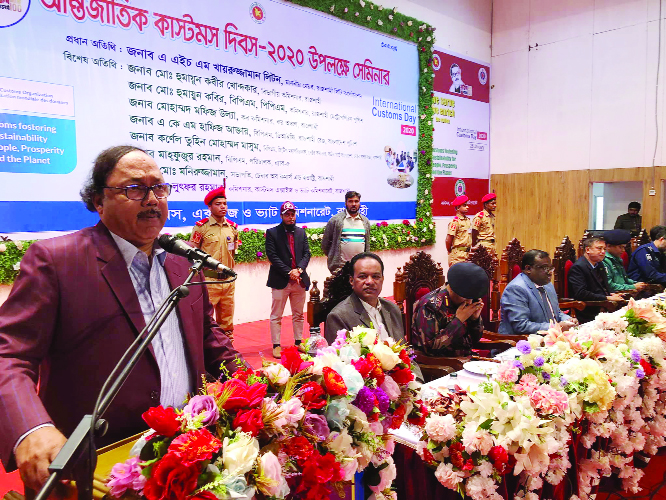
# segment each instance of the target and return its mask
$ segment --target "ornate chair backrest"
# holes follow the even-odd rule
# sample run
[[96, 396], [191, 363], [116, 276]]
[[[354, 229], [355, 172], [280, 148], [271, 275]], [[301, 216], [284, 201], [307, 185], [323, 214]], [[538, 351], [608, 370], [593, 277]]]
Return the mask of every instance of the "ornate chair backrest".
[[330, 276], [325, 279], [323, 293], [320, 299], [320, 292], [317, 286], [317, 281], [313, 281], [313, 285], [310, 291], [310, 297], [307, 306], [307, 318], [308, 322], [311, 327], [316, 327], [325, 321], [328, 314], [333, 308], [352, 293], [352, 287], [350, 282], [351, 272], [351, 267], [350, 262], [346, 262], [344, 266], [338, 269]]
[[583, 243], [585, 240], [592, 236], [591, 232], [586, 230], [583, 234], [582, 238], [579, 242], [577, 250], [577, 255], [576, 253], [577, 258], [579, 258], [585, 254]]
[[500, 298], [506, 287], [520, 272], [520, 268], [523, 257], [525, 253], [525, 249], [517, 238], [513, 238], [507, 245], [502, 252], [499, 263], [499, 290]]
[[402, 313], [406, 339], [409, 341], [414, 304], [424, 295], [444, 285], [444, 274], [441, 265], [433, 260], [430, 254], [420, 251], [410, 256], [410, 261], [403, 265], [404, 269], [398, 268], [395, 276], [394, 287], [394, 299]]
[[552, 260], [552, 264], [554, 268], [553, 284], [555, 288], [559, 301], [567, 297], [568, 292], [567, 277], [568, 271], [571, 266], [576, 260], [576, 251], [571, 241], [568, 236], [565, 236], [561, 244], [557, 246]]
[[490, 283], [488, 293], [488, 298], [484, 300], [486, 303], [482, 312], [482, 316], [486, 329], [493, 331], [497, 331], [499, 324], [500, 292], [499, 291], [499, 260], [494, 252], [483, 246], [478, 245], [471, 248], [467, 261], [476, 264], [485, 270], [489, 277]]
[[651, 241], [648, 233], [646, 229], [642, 229], [639, 233], [639, 235], [635, 237], [631, 238], [630, 242], [632, 254], [638, 247]]

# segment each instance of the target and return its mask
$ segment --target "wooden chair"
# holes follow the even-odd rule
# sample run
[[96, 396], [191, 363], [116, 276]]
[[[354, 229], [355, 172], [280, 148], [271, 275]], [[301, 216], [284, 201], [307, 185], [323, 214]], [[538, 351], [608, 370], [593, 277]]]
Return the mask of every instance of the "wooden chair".
[[611, 312], [626, 304], [621, 302], [603, 301], [578, 301], [568, 297], [568, 273], [571, 266], [576, 261], [576, 252], [572, 243], [568, 236], [565, 236], [561, 243], [556, 249], [552, 261], [554, 269], [553, 283], [559, 300], [559, 305], [561, 310], [570, 309], [573, 317], [575, 315], [574, 310], [583, 310], [586, 306], [599, 307], [603, 310]]
[[325, 279], [324, 286], [323, 295], [320, 296], [320, 292], [317, 286], [317, 280], [313, 281], [309, 299], [307, 305], [307, 321], [311, 328], [319, 328], [321, 324], [325, 322], [327, 316], [333, 308], [352, 293], [352, 287], [350, 282], [351, 272], [351, 266], [349, 261], [343, 267], [338, 269], [330, 276]]
[[444, 274], [440, 263], [435, 263], [430, 254], [420, 251], [410, 256], [410, 261], [403, 266], [404, 270], [398, 267], [395, 277], [394, 286], [394, 300], [402, 312], [406, 341], [410, 340], [414, 304], [424, 295], [444, 285]]
[[635, 237], [631, 238], [630, 242], [631, 254], [640, 246], [644, 244], [650, 243], [650, 238], [648, 233], [646, 229], [642, 229], [639, 233], [639, 235]]
[[583, 243], [584, 241], [592, 236], [591, 232], [586, 230], [583, 234], [582, 238], [579, 242], [576, 257], [579, 258], [585, 254], [585, 249], [584, 251]]
[[499, 288], [499, 262], [495, 253], [483, 246], [478, 245], [470, 249], [467, 261], [474, 263], [485, 270], [490, 280], [488, 296], [483, 299], [485, 303], [482, 313], [482, 317], [488, 330], [496, 332], [499, 326], [499, 318], [500, 300], [501, 294]]

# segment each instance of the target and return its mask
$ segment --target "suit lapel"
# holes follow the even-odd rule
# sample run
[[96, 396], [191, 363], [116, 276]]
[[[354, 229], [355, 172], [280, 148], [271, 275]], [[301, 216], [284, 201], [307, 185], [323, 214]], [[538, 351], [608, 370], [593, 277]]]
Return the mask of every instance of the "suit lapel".
[[[100, 221], [95, 228], [93, 239], [97, 250], [97, 257], [101, 264], [101, 273], [133, 326], [137, 336], [145, 326], [145, 322], [138, 298], [129, 274], [126, 263], [106, 227]], [[154, 357], [154, 352], [151, 344], [149, 348], [152, 356]]]
[[531, 280], [526, 276], [522, 274], [522, 279], [526, 284], [541, 307], [543, 313], [545, 318], [549, 318], [550, 316], [546, 310], [546, 307], [544, 303], [541, 295], [539, 291]]
[[366, 310], [361, 303], [360, 299], [352, 292], [351, 298], [355, 313], [358, 315], [361, 322], [365, 327], [371, 327], [371, 320]]
[[[606, 286], [604, 286], [603, 282], [599, 280], [599, 275], [603, 272], [605, 272], [605, 269], [603, 269], [603, 264], [602, 263], [598, 263], [596, 268], [592, 268], [591, 265], [589, 269], [594, 280], [596, 281], [600, 288], [606, 292]], [[602, 266], [600, 270], [599, 266]]]

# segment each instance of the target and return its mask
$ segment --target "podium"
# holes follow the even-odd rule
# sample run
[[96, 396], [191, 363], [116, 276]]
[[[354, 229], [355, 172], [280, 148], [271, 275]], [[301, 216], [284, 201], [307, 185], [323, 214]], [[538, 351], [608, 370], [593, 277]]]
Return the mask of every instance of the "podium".
[[[96, 500], [101, 500], [109, 491], [105, 484], [113, 466], [117, 463], [122, 462], [128, 459], [130, 451], [133, 446], [143, 433], [135, 435], [97, 450], [98, 460], [94, 476], [93, 489], [93, 498]], [[56, 495], [64, 500], [77, 500], [75, 482], [70, 485], [56, 489]], [[35, 494], [24, 496], [14, 491], [10, 491], [4, 496], [3, 500], [24, 500], [31, 498]]]

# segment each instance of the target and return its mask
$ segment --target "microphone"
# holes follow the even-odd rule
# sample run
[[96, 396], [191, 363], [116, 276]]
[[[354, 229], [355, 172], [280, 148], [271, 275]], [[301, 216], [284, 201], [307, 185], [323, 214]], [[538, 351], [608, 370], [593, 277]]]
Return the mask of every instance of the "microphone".
[[191, 261], [199, 260], [203, 262], [204, 267], [217, 271], [229, 277], [235, 277], [238, 275], [235, 271], [221, 263], [202, 250], [191, 246], [185, 242], [171, 235], [163, 234], [158, 239], [158, 244], [167, 252], [184, 257]]

